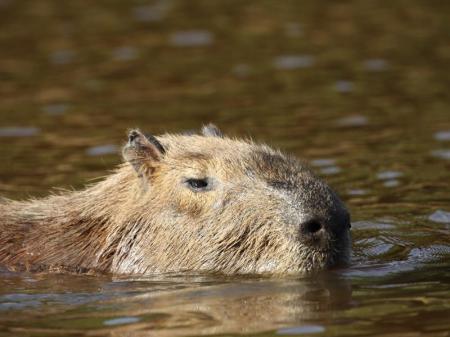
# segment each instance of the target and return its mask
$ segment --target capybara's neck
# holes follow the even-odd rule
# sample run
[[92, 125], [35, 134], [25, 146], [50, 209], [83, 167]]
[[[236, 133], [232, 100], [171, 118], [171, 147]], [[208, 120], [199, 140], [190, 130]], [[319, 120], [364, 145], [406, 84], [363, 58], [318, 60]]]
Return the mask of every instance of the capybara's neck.
[[14, 269], [41, 270], [69, 270], [77, 272], [96, 271], [108, 272], [124, 230], [131, 221], [129, 211], [121, 211], [122, 208], [130, 208], [139, 191], [138, 181], [132, 176], [134, 172], [127, 166], [123, 166], [104, 180], [81, 191], [67, 192], [41, 199], [22, 202], [8, 201], [0, 203], [0, 264], [7, 265]]

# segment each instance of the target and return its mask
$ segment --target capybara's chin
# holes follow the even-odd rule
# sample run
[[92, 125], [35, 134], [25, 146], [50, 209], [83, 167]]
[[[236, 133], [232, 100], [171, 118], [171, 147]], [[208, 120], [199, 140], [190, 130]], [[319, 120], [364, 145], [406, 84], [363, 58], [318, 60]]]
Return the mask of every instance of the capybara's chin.
[[83, 190], [67, 192], [37, 200], [0, 202], [0, 264], [11, 269], [73, 271], [78, 272], [101, 272], [121, 274], [145, 274], [188, 271], [204, 271], [230, 274], [243, 273], [286, 274], [312, 272], [348, 263], [350, 253], [350, 216], [343, 203], [332, 189], [296, 158], [248, 140], [239, 140], [226, 137], [212, 124], [203, 128], [200, 134], [167, 134], [159, 136], [144, 135], [138, 130], [131, 131], [123, 151], [124, 163], [102, 181]]

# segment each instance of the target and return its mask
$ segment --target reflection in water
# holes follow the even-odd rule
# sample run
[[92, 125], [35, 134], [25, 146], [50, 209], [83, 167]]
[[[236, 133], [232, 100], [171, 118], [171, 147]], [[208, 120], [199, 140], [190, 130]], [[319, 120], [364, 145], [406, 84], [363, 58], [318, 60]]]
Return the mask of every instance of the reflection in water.
[[335, 90], [340, 93], [349, 93], [353, 91], [354, 86], [352, 82], [347, 80], [340, 80], [335, 83]]
[[353, 115], [345, 117], [344, 117], [337, 120], [336, 125], [342, 127], [353, 127], [357, 128], [358, 127], [362, 127], [368, 125], [369, 122], [367, 117], [366, 116], [358, 115]]
[[446, 223], [450, 224], [450, 212], [441, 210], [437, 210], [431, 214], [428, 218], [431, 221], [441, 223]]
[[377, 178], [380, 180], [389, 180], [399, 178], [403, 176], [403, 173], [398, 171], [382, 171], [377, 173]]
[[439, 141], [450, 141], [450, 131], [439, 131], [434, 134], [434, 138]]
[[155, 2], [151, 5], [143, 5], [137, 6], [132, 9], [132, 14], [135, 20], [141, 22], [157, 22], [163, 20], [170, 8], [170, 1], [166, 0], [160, 0]]
[[302, 68], [306, 68], [310, 67], [314, 65], [314, 59], [312, 56], [308, 55], [283, 55], [275, 58], [274, 63], [274, 67], [277, 69], [286, 70], [290, 70]]
[[99, 156], [109, 154], [118, 154], [119, 150], [118, 146], [110, 144], [106, 144], [108, 145], [101, 145], [93, 147], [87, 149], [86, 152], [89, 156]]
[[450, 150], [440, 149], [438, 150], [434, 150], [431, 152], [432, 156], [433, 156], [440, 159], [450, 160]]
[[365, 68], [369, 71], [376, 72], [387, 70], [388, 66], [387, 62], [383, 59], [369, 59], [364, 62], [364, 64]]
[[136, 49], [132, 47], [126, 46], [113, 50], [113, 57], [115, 60], [122, 61], [128, 61], [136, 59], [138, 57], [138, 53]]
[[208, 31], [200, 30], [193, 30], [191, 31], [181, 31], [173, 33], [170, 37], [169, 42], [172, 45], [178, 47], [187, 47], [206, 46], [212, 44], [214, 41], [214, 37], [212, 33]]
[[369, 192], [363, 189], [349, 189], [351, 190], [347, 190], [347, 194], [349, 195], [356, 196], [360, 196], [365, 195]]
[[[200, 334], [205, 335], [219, 333], [251, 333], [279, 329], [288, 335], [290, 327], [307, 329], [314, 322], [321, 319], [324, 313], [351, 307], [351, 290], [349, 281], [337, 275], [329, 274], [307, 279], [287, 279], [217, 278], [210, 276], [172, 276], [100, 283], [95, 280], [86, 280], [78, 286], [85, 287], [97, 283], [101, 288], [98, 296], [88, 299], [87, 293], [77, 293], [77, 284], [65, 283], [72, 293], [66, 294], [62, 293], [34, 295], [26, 300], [16, 297], [0, 296], [0, 303], [11, 301], [28, 303], [28, 310], [37, 309], [24, 326], [23, 319], [16, 316], [13, 311], [20, 308], [9, 307], [0, 322], [8, 322], [9, 331], [13, 332], [19, 327], [30, 333], [46, 332], [53, 333], [62, 328], [72, 332], [83, 332], [83, 327], [93, 329], [99, 333], [106, 332], [119, 335], [126, 332], [127, 336], [170, 336]], [[49, 275], [35, 282], [41, 283], [36, 287], [43, 291], [57, 277]], [[61, 313], [55, 313], [50, 321], [46, 317], [56, 306]], [[72, 313], [64, 313], [64, 306], [72, 304]], [[40, 325], [44, 330], [32, 328]], [[80, 282], [84, 277], [76, 277]]]
[[0, 137], [26, 137], [33, 136], [37, 135], [40, 131], [40, 129], [39, 128], [31, 127], [2, 127], [4, 128], [0, 128]]
[[49, 57], [51, 63], [55, 64], [56, 65], [63, 65], [68, 64], [74, 61], [75, 57], [75, 52], [71, 50], [59, 50], [52, 52]]
[[55, 103], [53, 104], [49, 104], [45, 106], [44, 106], [42, 110], [46, 112], [47, 114], [52, 115], [59, 115], [63, 114], [68, 110], [68, 106], [67, 104], [59, 103]]

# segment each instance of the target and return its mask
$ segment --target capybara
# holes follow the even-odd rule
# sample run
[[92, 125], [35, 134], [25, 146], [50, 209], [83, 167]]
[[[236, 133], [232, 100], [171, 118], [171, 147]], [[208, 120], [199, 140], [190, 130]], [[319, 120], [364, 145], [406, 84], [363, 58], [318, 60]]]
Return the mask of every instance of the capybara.
[[249, 140], [239, 140], [226, 137], [213, 124], [203, 127], [201, 134], [166, 134], [159, 136], [145, 135], [137, 130], [131, 131], [123, 151], [124, 163], [102, 181], [79, 191], [64, 192], [41, 199], [24, 201], [0, 200], [0, 265], [12, 270], [87, 272], [91, 273], [142, 274], [189, 271], [204, 271], [230, 274], [257, 273], [279, 274], [312, 272], [348, 262], [350, 252], [350, 216], [344, 205], [332, 189], [295, 158]]

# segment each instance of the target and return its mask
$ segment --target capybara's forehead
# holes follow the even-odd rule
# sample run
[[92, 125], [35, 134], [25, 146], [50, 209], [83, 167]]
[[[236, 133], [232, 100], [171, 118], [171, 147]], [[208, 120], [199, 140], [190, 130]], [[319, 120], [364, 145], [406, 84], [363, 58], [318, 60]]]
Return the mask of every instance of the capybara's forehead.
[[300, 174], [310, 173], [309, 169], [295, 158], [287, 155], [266, 145], [257, 144], [250, 140], [241, 140], [224, 137], [207, 137], [196, 135], [173, 135], [171, 134], [158, 137], [168, 150], [167, 155], [169, 159], [181, 161], [185, 163], [198, 163], [204, 165], [222, 165], [224, 169], [242, 171], [246, 173], [263, 177], [269, 181], [284, 180], [292, 179], [296, 177]]
[[157, 137], [161, 142], [167, 151], [167, 156], [173, 158], [177, 158], [185, 160], [206, 160], [215, 159], [217, 160], [229, 158], [239, 158], [248, 155], [257, 145], [250, 141], [232, 139], [227, 137], [208, 137], [197, 135], [181, 135], [168, 134]]

